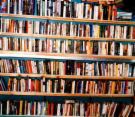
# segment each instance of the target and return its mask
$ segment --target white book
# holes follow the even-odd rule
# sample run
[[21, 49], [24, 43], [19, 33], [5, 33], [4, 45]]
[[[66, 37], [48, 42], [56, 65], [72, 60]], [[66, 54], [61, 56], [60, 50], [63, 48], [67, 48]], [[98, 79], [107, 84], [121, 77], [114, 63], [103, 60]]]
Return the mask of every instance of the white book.
[[22, 24], [23, 26], [23, 21], [19, 21], [19, 33], [22, 33], [22, 26], [23, 28]]
[[62, 24], [58, 23], [57, 28], [56, 32], [57, 30], [57, 35], [60, 35], [61, 31], [60, 33], [61, 25]]
[[47, 10], [48, 12], [48, 6], [47, 8], [48, 4], [47, 0], [45, 0], [45, 10], [44, 8], [45, 12], [45, 16], [48, 16]]
[[56, 40], [57, 46], [56, 50], [58, 54], [59, 52], [60, 54], [60, 40]]
[[110, 38], [114, 38], [114, 25], [111, 25], [110, 28]]
[[98, 11], [99, 8], [100, 7], [95, 5], [94, 8], [94, 18], [92, 19], [97, 20], [98, 20], [98, 16], [99, 12], [98, 14], [99, 9]]
[[61, 104], [58, 104], [57, 107], [57, 116], [61, 116], [61, 110], [60, 112]]
[[4, 25], [2, 28], [3, 30], [3, 32], [7, 32], [8, 28], [9, 24], [8, 26], [9, 22], [9, 19], [3, 19]]
[[59, 80], [55, 80], [54, 83], [54, 93], [57, 93], [58, 81]]
[[43, 5], [43, 1], [42, 0], [38, 1], [40, 2], [40, 16], [42, 16], [43, 12], [42, 14], [43, 7], [42, 3]]
[[54, 1], [53, 3], [53, 16], [55, 16], [55, 5], [56, 5]]
[[16, 61], [17, 73], [21, 73], [20, 70], [19, 61]]
[[75, 35], [73, 33], [73, 22], [70, 22], [70, 36], [71, 36]]
[[123, 37], [125, 40], [127, 36], [127, 26], [124, 26], [124, 30]]
[[83, 109], [85, 109], [84, 104], [85, 103], [80, 103], [80, 116], [83, 117], [84, 115], [85, 110]]
[[128, 50], [127, 54], [128, 56], [132, 56], [132, 53], [133, 49], [132, 51], [133, 47], [131, 43], [128, 43]]
[[102, 114], [105, 115], [107, 111], [107, 104], [104, 103], [103, 106], [102, 110]]
[[16, 14], [17, 14], [17, 0], [14, 0], [14, 9], [13, 13]]
[[31, 115], [30, 111], [31, 107], [31, 103], [29, 101], [28, 104], [27, 115]]
[[37, 66], [36, 68], [36, 62], [35, 61], [31, 61], [32, 69], [32, 73], [37, 73], [37, 68], [36, 70]]
[[36, 114], [41, 115], [41, 104], [42, 103], [38, 102], [38, 109], [37, 107], [38, 113]]
[[83, 11], [84, 7], [84, 3], [80, 3], [80, 11], [78, 11], [79, 13], [79, 18], [81, 18], [82, 20], [84, 13]]
[[88, 18], [88, 14], [89, 4], [86, 4], [85, 7], [85, 18]]
[[57, 7], [57, 13], [59, 17], [61, 14], [61, 6], [62, 8], [61, 4], [61, 0], [60, 0], [58, 2], [57, 0], [57, 5], [56, 9]]
[[[2, 28], [3, 30], [2, 26], [3, 22], [2, 17], [0, 17], [0, 23], [1, 21], [0, 28], [0, 32], [4, 32], [3, 31]], [[0, 15], [1, 16], [1, 13]]]
[[123, 56], [123, 45], [124, 44], [120, 43], [120, 56]]
[[4, 114], [2, 112], [3, 110], [2, 109], [3, 105], [4, 104], [0, 103], [0, 115]]
[[28, 41], [29, 46], [28, 51], [31, 52], [32, 52], [32, 43], [33, 39], [31, 38], [29, 38], [29, 43]]
[[39, 21], [35, 21], [34, 24], [34, 34], [39, 34]]
[[16, 91], [17, 83], [17, 79], [15, 77], [13, 80], [14, 87], [13, 85], [13, 91]]
[[63, 17], [66, 17], [66, 1], [64, 1], [63, 12]]
[[8, 99], [7, 102], [7, 109], [6, 114], [9, 115], [10, 110], [10, 106], [9, 103], [10, 103]]
[[18, 9], [18, 14], [20, 14], [21, 16], [22, 12], [22, 5], [21, 1], [23, 0], [19, 0]]
[[84, 81], [81, 81], [81, 92], [79, 93], [83, 93], [84, 83]]
[[134, 78], [135, 76], [135, 67], [134, 65], [133, 76]]
[[31, 89], [31, 79], [29, 77], [28, 82], [28, 90], [30, 93]]
[[25, 83], [24, 79], [22, 79], [20, 80], [21, 88], [21, 92], [24, 92], [25, 90]]
[[8, 50], [8, 37], [3, 37], [3, 50]]
[[10, 11], [10, 0], [8, 0], [7, 3], [7, 12], [9, 15]]
[[133, 29], [134, 27], [132, 25], [130, 28], [130, 39], [133, 39], [133, 32], [134, 34]]
[[44, 72], [44, 66], [43, 61], [40, 61], [39, 64], [39, 68], [40, 74], [43, 74]]
[[[49, 8], [47, 8], [48, 14], [48, 16], [51, 16], [51, 9]], [[51, 7], [51, 2], [53, 1], [49, 0], [51, 1], [48, 1], [49, 7]]]
[[39, 52], [42, 52], [42, 39], [39, 39], [39, 43], [38, 48], [39, 46]]
[[22, 46], [21, 51], [24, 51], [24, 44], [25, 46], [24, 42], [25, 44], [25, 39], [22, 38], [21, 41], [21, 48]]

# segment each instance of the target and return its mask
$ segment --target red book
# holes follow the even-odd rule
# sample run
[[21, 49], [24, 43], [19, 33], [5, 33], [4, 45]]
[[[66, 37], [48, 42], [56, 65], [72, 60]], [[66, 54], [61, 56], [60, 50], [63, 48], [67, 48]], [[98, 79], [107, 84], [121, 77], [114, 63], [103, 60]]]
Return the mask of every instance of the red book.
[[35, 80], [31, 80], [31, 91], [35, 91]]
[[51, 113], [49, 114], [53, 115], [54, 111], [54, 103], [51, 103]]

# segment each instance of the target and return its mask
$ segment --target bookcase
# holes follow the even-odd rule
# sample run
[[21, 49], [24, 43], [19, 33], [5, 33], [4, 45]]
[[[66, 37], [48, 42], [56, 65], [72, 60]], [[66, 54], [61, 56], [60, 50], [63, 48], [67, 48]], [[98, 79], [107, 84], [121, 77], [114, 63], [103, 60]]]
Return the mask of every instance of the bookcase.
[[131, 21], [118, 21], [117, 16], [117, 8], [113, 0], [35, 0], [2, 0], [0, 3], [0, 116], [4, 116], [8, 115], [13, 116], [19, 116], [23, 115], [32, 116], [44, 115], [59, 116], [65, 116], [108, 117], [134, 117], [135, 111], [134, 103], [135, 99], [134, 92], [135, 68], [135, 22]]

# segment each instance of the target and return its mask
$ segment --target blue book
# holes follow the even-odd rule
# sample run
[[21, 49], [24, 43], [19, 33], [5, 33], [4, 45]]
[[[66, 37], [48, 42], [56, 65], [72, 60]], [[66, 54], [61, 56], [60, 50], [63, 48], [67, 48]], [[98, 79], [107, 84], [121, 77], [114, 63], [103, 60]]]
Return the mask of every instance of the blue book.
[[93, 24], [88, 25], [90, 26], [90, 37], [93, 37]]
[[34, 4], [34, 15], [37, 15], [37, 0], [33, 0]]

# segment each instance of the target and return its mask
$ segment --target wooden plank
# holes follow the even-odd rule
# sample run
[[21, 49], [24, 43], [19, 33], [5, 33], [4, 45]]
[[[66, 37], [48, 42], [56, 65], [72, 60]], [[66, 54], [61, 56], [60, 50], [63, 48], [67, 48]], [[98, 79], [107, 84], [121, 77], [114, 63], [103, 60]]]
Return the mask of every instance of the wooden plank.
[[0, 73], [0, 76], [4, 76], [15, 77], [25, 77], [34, 78], [32, 77], [39, 78], [43, 78], [58, 79], [60, 78], [65, 79], [80, 79], [85, 80], [83, 79], [90, 80], [120, 80], [127, 81], [125, 80], [129, 81], [128, 80], [132, 81], [133, 80], [134, 82], [135, 78], [135, 77], [125, 77], [111, 76], [113, 77], [109, 76], [83, 76], [79, 75], [81, 76], [75, 75], [56, 75], [42, 74], [32, 74], [18, 73]]
[[0, 36], [17, 37], [28, 37], [37, 38], [41, 38], [56, 39], [61, 39], [72, 40], [70, 39], [75, 40], [81, 40], [96, 41], [108, 41], [123, 42], [135, 42], [135, 39], [127, 39], [113, 38], [104, 38], [100, 37], [102, 38], [85, 37], [71, 36], [67, 36], [55, 35], [51, 35], [37, 34], [32, 34], [20, 33], [22, 34], [18, 33], [10, 33], [6, 32], [8, 33], [2, 32], [4, 33], [0, 33]]
[[108, 55], [97, 55], [81, 54], [71, 54], [65, 53], [67, 54], [61, 53], [52, 53], [36, 52], [29, 52], [13, 51], [0, 51], [0, 57], [12, 57], [27, 58], [40, 58], [44, 59], [44, 58], [48, 59], [52, 58], [53, 59], [65, 59], [80, 60], [93, 60], [97, 59], [104, 60], [104, 59], [109, 60], [118, 60], [123, 61], [121, 60], [135, 61], [135, 56], [120, 56], [116, 55], [118, 56]]
[[78, 93], [74, 94], [70, 93], [51, 93], [37, 92], [21, 92], [7, 91], [0, 91], [0, 95], [4, 95], [19, 96], [51, 96], [49, 97], [53, 96], [58, 97], [56, 96], [65, 97], [105, 97], [103, 98], [110, 97], [110, 98], [113, 97], [111, 98], [116, 97], [121, 97], [122, 98], [129, 97], [133, 98], [135, 96], [132, 94], [82, 94]]
[[84, 19], [86, 18], [81, 19], [77, 18], [66, 18], [60, 17], [46, 16], [41, 16], [27, 15], [22, 15], [16, 14], [18, 15], [14, 14], [2, 14], [0, 15], [4, 17], [15, 18], [24, 18], [31, 19], [35, 19], [40, 20], [38, 19], [44, 20], [48, 20], [61, 21], [72, 22], [70, 21], [75, 22], [86, 22], [90, 23], [103, 24], [113, 24], [117, 25], [115, 24], [126, 25], [135, 25], [135, 22], [131, 21], [120, 21], [106, 20], [96, 20], [90, 19], [92, 20], [88, 19]]

